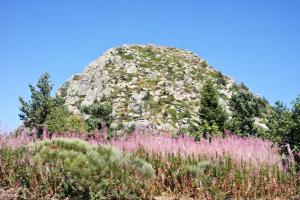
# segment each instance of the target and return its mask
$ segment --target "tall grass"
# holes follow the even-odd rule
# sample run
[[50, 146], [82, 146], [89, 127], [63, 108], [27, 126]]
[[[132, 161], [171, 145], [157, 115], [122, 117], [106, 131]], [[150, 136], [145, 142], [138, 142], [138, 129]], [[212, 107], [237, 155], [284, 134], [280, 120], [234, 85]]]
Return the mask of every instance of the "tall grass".
[[[20, 187], [28, 192], [38, 191], [34, 197], [41, 197], [46, 194], [67, 196], [71, 189], [82, 194], [90, 188], [102, 188], [105, 193], [99, 195], [116, 195], [125, 199], [131, 199], [135, 197], [139, 199], [151, 198], [159, 196], [165, 196], [196, 199], [277, 199], [289, 199], [300, 194], [300, 182], [293, 167], [292, 158], [288, 169], [282, 160], [289, 160], [281, 155], [277, 146], [269, 141], [251, 137], [244, 138], [235, 136], [222, 137], [214, 137], [208, 140], [203, 138], [198, 142], [187, 136], [173, 136], [164, 132], [149, 129], [144, 131], [136, 130], [132, 133], [107, 140], [106, 133], [83, 134], [74, 132], [49, 134], [45, 129], [42, 139], [38, 139], [24, 131], [14, 135], [0, 136], [0, 186], [15, 187]], [[85, 169], [97, 169], [102, 172], [102, 168], [97, 165], [98, 161], [91, 167], [90, 164], [102, 150], [96, 149], [106, 144], [122, 151], [125, 159], [130, 158], [130, 160], [116, 165], [111, 163], [105, 167], [107, 173], [102, 174], [105, 179], [91, 180], [89, 173], [95, 177], [94, 170], [89, 170], [85, 179], [80, 178]], [[87, 141], [83, 144], [90, 153], [77, 148], [69, 149], [67, 140], [74, 138]], [[139, 174], [148, 174], [149, 166], [153, 166], [154, 177], [149, 181], [143, 182]], [[113, 185], [119, 188], [127, 188], [125, 193], [112, 194], [115, 189]], [[42, 145], [37, 154], [26, 147]], [[61, 137], [65, 138], [63, 145], [59, 146], [57, 142]], [[116, 156], [106, 158], [114, 160]], [[85, 189], [79, 189], [84, 183]], [[65, 159], [69, 163], [64, 163]], [[113, 165], [115, 170], [111, 170]], [[82, 170], [77, 170], [83, 166]], [[67, 184], [67, 189], [63, 184]]]
[[142, 148], [147, 152], [164, 156], [171, 154], [175, 155], [179, 155], [183, 157], [193, 156], [197, 157], [202, 156], [212, 159], [218, 157], [223, 157], [227, 156], [238, 162], [249, 162], [256, 167], [259, 167], [263, 165], [276, 166], [282, 169], [282, 157], [279, 153], [278, 147], [271, 142], [267, 140], [251, 137], [244, 138], [235, 136], [230, 136], [223, 138], [214, 137], [209, 140], [202, 138], [199, 142], [195, 142], [194, 139], [188, 136], [183, 136], [175, 137], [166, 133], [158, 135], [147, 133], [145, 134], [135, 133], [127, 137], [127, 135], [110, 141], [110, 144], [122, 150], [130, 152], [135, 152]]
[[33, 134], [34, 135], [27, 134], [29, 133], [25, 130], [21, 130], [17, 135], [15, 134], [10, 134], [4, 133], [0, 134], [0, 148], [10, 147], [15, 149], [23, 146], [24, 145], [31, 143], [37, 140], [36, 136]]
[[[177, 155], [184, 157], [195, 156], [195, 157], [204, 156], [210, 159], [213, 159], [217, 157], [229, 157], [238, 163], [241, 162], [248, 162], [257, 167], [263, 166], [263, 165], [276, 166], [283, 170], [282, 159], [284, 158], [280, 155], [278, 146], [272, 143], [271, 141], [253, 137], [248, 137], [228, 136], [224, 138], [218, 137], [214, 137], [208, 140], [203, 138], [198, 142], [197, 142], [191, 137], [184, 135], [176, 137], [164, 132], [160, 133], [155, 130], [151, 131], [152, 130], [145, 132], [134, 131], [131, 135], [125, 135], [106, 141], [100, 133], [96, 132], [93, 134], [85, 134], [73, 132], [61, 133], [56, 133], [52, 134], [51, 138], [74, 138], [81, 139], [93, 144], [107, 143], [121, 150], [128, 152], [136, 152], [141, 148], [150, 153], [162, 155], [163, 157], [170, 154]], [[12, 135], [0, 136], [0, 148], [9, 146], [13, 148], [17, 148], [23, 145], [28, 144], [37, 140], [34, 134], [28, 134], [24, 129], [16, 135]], [[45, 130], [42, 137], [42, 140], [50, 139], [50, 134]]]

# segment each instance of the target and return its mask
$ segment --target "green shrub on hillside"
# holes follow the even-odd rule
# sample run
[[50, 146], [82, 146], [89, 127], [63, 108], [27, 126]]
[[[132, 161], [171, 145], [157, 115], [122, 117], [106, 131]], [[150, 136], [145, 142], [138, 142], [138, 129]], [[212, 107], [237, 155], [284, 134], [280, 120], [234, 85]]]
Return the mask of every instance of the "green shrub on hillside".
[[89, 115], [89, 117], [86, 121], [87, 127], [87, 131], [92, 131], [96, 129], [100, 130], [104, 126], [105, 126], [109, 127], [113, 120], [112, 111], [112, 107], [110, 103], [105, 99], [107, 98], [102, 98], [100, 102], [95, 101], [94, 103], [88, 106], [82, 108], [82, 112], [88, 115]]
[[245, 89], [238, 92], [234, 95], [231, 98], [229, 102], [230, 108], [232, 112], [232, 117], [229, 123], [229, 129], [233, 132], [240, 135], [255, 135], [257, 134], [257, 130], [254, 123], [255, 122], [255, 118], [257, 118], [261, 117], [263, 112], [263, 108], [261, 103], [258, 97], [256, 97], [251, 93], [247, 90]]
[[290, 135], [287, 139], [288, 141], [296, 151], [300, 151], [300, 97], [299, 95], [293, 103], [292, 112], [292, 118], [293, 124]]
[[66, 107], [67, 106], [61, 105], [63, 106], [60, 106], [52, 108], [46, 119], [45, 124], [45, 125], [50, 132], [64, 132], [68, 131], [68, 121], [69, 113]]
[[69, 131], [84, 132], [85, 130], [85, 123], [81, 116], [71, 113], [70, 113], [65, 105], [63, 105], [52, 108], [46, 119], [45, 123], [44, 123], [46, 128], [52, 133], [57, 132], [65, 132]]
[[37, 163], [41, 163], [50, 170], [60, 167], [64, 171], [66, 180], [63, 183], [63, 190], [66, 197], [74, 197], [84, 199], [91, 199], [91, 197], [104, 198], [109, 197], [119, 199], [134, 199], [141, 195], [140, 191], [146, 181], [154, 176], [154, 171], [151, 165], [143, 160], [128, 154], [124, 154], [117, 150], [109, 146], [93, 146], [86, 142], [81, 140], [59, 139], [51, 139], [53, 140], [40, 142], [31, 147], [34, 155], [33, 160]]
[[281, 102], [276, 102], [270, 115], [268, 121], [269, 132], [269, 136], [273, 141], [277, 142], [283, 146], [289, 144], [294, 151], [296, 152], [300, 151], [300, 99], [300, 95], [292, 104], [292, 108], [290, 109], [285, 105]]
[[74, 114], [73, 113], [69, 115], [68, 124], [68, 131], [83, 132], [87, 131], [86, 130], [86, 125], [84, 120], [80, 115]]

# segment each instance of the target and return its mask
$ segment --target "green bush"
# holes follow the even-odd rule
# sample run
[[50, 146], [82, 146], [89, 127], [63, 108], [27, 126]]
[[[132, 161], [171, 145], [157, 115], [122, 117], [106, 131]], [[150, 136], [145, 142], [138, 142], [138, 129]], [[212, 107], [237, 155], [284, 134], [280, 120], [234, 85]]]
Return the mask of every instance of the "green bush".
[[89, 117], [86, 121], [87, 127], [87, 131], [93, 131], [96, 129], [100, 130], [104, 126], [105, 126], [109, 127], [113, 120], [112, 113], [112, 107], [110, 103], [104, 98], [102, 98], [100, 102], [96, 101], [92, 104], [88, 106], [82, 108], [82, 112], [88, 115], [89, 115]]
[[266, 108], [262, 105], [262, 102], [259, 97], [254, 96], [252, 93], [245, 89], [243, 89], [232, 96], [229, 102], [230, 108], [232, 112], [232, 117], [228, 125], [228, 128], [233, 132], [240, 135], [257, 135], [258, 133], [257, 127], [255, 127], [255, 118], [260, 118], [265, 111]]
[[63, 106], [60, 106], [52, 108], [49, 114], [46, 119], [45, 124], [45, 125], [50, 132], [64, 132], [68, 131], [68, 121], [69, 113], [66, 107], [67, 106], [61, 105]]
[[53, 108], [51, 110], [45, 121], [44, 126], [51, 132], [65, 132], [69, 131], [84, 132], [85, 130], [85, 123], [82, 117], [78, 115], [69, 112], [66, 106], [65, 105], [61, 105]]
[[63, 189], [66, 198], [69, 194], [71, 197], [90, 198], [93, 196], [97, 196], [97, 198], [103, 198], [111, 195], [118, 199], [122, 199], [126, 197], [137, 198], [141, 195], [141, 188], [145, 187], [146, 181], [154, 176], [154, 171], [151, 165], [143, 160], [128, 154], [124, 154], [117, 150], [109, 146], [94, 146], [84, 141], [75, 139], [52, 139], [54, 140], [40, 142], [35, 144], [31, 147], [34, 155], [33, 160], [37, 163], [42, 163], [43, 166], [47, 166], [51, 170], [56, 168], [59, 166], [64, 171], [66, 180], [63, 183]]
[[69, 131], [82, 132], [86, 131], [86, 125], [84, 120], [80, 115], [74, 114], [70, 114], [68, 120], [68, 129]]
[[276, 102], [270, 115], [268, 121], [269, 133], [269, 137], [283, 146], [287, 145], [288, 143], [295, 152], [296, 152], [300, 151], [300, 134], [299, 136], [300, 130], [300, 95], [292, 104], [292, 108], [290, 109], [285, 105], [281, 102]]

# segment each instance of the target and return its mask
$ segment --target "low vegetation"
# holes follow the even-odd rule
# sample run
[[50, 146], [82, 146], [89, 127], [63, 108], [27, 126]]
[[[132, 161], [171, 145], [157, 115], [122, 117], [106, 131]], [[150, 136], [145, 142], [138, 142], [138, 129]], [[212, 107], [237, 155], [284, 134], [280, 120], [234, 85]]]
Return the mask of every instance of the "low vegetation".
[[[135, 131], [129, 135], [115, 138], [105, 142], [95, 134], [88, 137], [84, 134], [67, 134], [63, 137], [50, 139], [46, 132], [42, 140], [28, 134], [0, 138], [0, 145], [0, 184], [2, 188], [15, 188], [18, 196], [25, 199], [63, 199], [67, 198], [78, 199], [152, 199], [162, 196], [167, 197], [189, 199], [223, 199], [227, 198], [264, 199], [289, 199], [298, 196], [300, 180], [296, 173], [295, 164], [291, 156], [283, 157], [279, 152], [279, 148], [273, 145], [270, 141], [257, 138], [243, 138], [236, 136], [228, 136], [224, 138], [215, 137], [210, 140], [202, 139], [198, 142], [187, 136], [181, 136], [175, 137], [166, 133], [161, 133], [150, 129], [145, 132]], [[14, 143], [17, 139], [20, 143]]]
[[104, 145], [92, 145], [80, 139], [68, 139], [58, 138], [56, 139], [40, 141], [21, 146], [0, 147], [1, 164], [0, 169], [0, 186], [6, 188], [17, 187], [19, 198], [30, 199], [48, 199], [52, 198], [61, 199], [69, 198], [76, 199], [133, 199], [146, 198], [144, 191], [143, 191], [154, 176], [154, 170], [150, 164], [138, 157], [125, 153], [119, 151], [110, 146]]
[[[180, 127], [175, 135], [148, 127], [137, 127], [133, 124], [129, 127], [125, 127], [117, 120], [110, 100], [104, 97], [88, 106], [80, 107], [81, 113], [71, 113], [60, 96], [51, 96], [52, 87], [49, 74], [44, 73], [38, 81], [36, 87], [29, 85], [32, 100], [27, 101], [20, 97], [20, 119], [24, 121], [24, 125], [14, 132], [9, 134], [0, 133], [0, 193], [14, 191], [12, 196], [16, 199], [162, 199], [166, 198], [203, 199], [300, 199], [300, 96], [293, 102], [290, 108], [278, 101], [272, 108], [266, 100], [252, 94], [244, 84], [234, 85], [235, 89], [226, 105], [220, 99], [219, 85], [227, 86], [227, 79], [220, 73], [216, 73], [217, 80], [207, 80], [201, 88], [201, 98], [197, 99], [199, 107], [197, 119], [192, 119], [188, 102], [182, 101], [181, 106], [170, 105], [176, 97], [165, 91], [156, 102], [148, 90], [143, 99], [154, 110], [163, 108], [165, 120], [176, 124], [179, 119], [185, 122], [186, 127]], [[150, 57], [157, 60], [161, 59], [150, 48], [142, 52], [145, 57]], [[134, 57], [119, 49], [118, 54], [124, 59], [130, 60]], [[128, 102], [124, 102], [123, 118], [130, 114], [126, 109], [130, 106]], [[152, 80], [151, 84], [157, 85], [158, 81]], [[117, 131], [113, 125], [117, 124], [119, 129]], [[169, 75], [173, 73], [169, 68]], [[138, 106], [138, 110], [144, 109]]]

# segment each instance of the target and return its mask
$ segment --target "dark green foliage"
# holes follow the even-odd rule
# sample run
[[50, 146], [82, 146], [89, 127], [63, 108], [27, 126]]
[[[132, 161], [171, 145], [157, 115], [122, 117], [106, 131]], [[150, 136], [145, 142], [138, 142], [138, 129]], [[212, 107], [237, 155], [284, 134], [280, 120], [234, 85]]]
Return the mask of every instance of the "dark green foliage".
[[242, 82], [239, 87], [243, 90], [249, 91], [249, 88]]
[[276, 102], [269, 116], [267, 125], [269, 129], [267, 136], [273, 141], [279, 144], [281, 147], [282, 152], [288, 155], [294, 154], [295, 162], [296, 160], [298, 171], [300, 168], [300, 111], [300, 97], [299, 95], [292, 104], [292, 108], [290, 109], [280, 101]]
[[197, 140], [199, 140], [201, 136], [199, 133], [201, 131], [199, 126], [197, 122], [191, 123], [193, 122], [190, 122], [188, 128], [187, 133], [188, 131], [189, 135], [193, 137]]
[[219, 102], [219, 93], [212, 81], [208, 81], [202, 88], [200, 106], [199, 115], [201, 130], [202, 128], [203, 133], [210, 134], [216, 134], [223, 130], [225, 126], [228, 116], [226, 112], [222, 107]]
[[292, 104], [292, 109], [288, 109], [282, 102], [276, 102], [268, 122], [268, 127], [270, 128], [269, 133], [270, 137], [275, 141], [282, 145], [284, 147], [288, 143], [295, 152], [300, 151], [300, 95]]
[[61, 106], [53, 107], [51, 110], [45, 121], [45, 127], [51, 132], [65, 132], [69, 131], [84, 132], [85, 130], [85, 123], [83, 119], [79, 116], [75, 114], [69, 112], [66, 106], [64, 105], [59, 105]]
[[286, 139], [282, 138], [287, 138], [290, 132], [291, 128], [293, 124], [291, 119], [292, 115], [291, 111], [288, 109], [286, 105], [279, 101], [278, 101], [274, 103], [276, 104], [275, 105], [269, 116], [267, 125], [269, 128], [269, 138], [278, 143], [283, 144], [287, 142]]
[[295, 150], [300, 151], [300, 97], [299, 95], [293, 103], [292, 112], [292, 116], [293, 126], [292, 126], [290, 135], [288, 138], [288, 139], [290, 142], [290, 143]]
[[263, 109], [262, 109], [260, 100], [247, 90], [242, 90], [232, 96], [229, 103], [231, 111], [232, 111], [232, 118], [229, 125], [230, 129], [235, 133], [241, 135], [255, 135], [257, 132], [256, 128], [254, 124], [255, 120], [255, 117], [260, 117], [262, 114]]
[[68, 118], [70, 113], [65, 105], [60, 105], [62, 106], [59, 106], [52, 108], [46, 119], [45, 124], [47, 128], [50, 132], [66, 132], [68, 129]]
[[37, 88], [30, 84], [29, 86], [31, 94], [31, 100], [27, 102], [21, 97], [19, 99], [21, 105], [20, 108], [21, 113], [19, 115], [20, 119], [24, 121], [24, 125], [31, 128], [35, 127], [38, 129], [38, 133], [39, 137], [42, 133], [42, 130], [47, 117], [53, 107], [63, 104], [63, 100], [59, 97], [54, 97], [56, 98], [51, 97], [51, 93], [53, 86], [50, 81], [50, 76], [48, 73], [44, 73], [38, 80], [37, 85], [36, 83]]
[[105, 126], [109, 127], [113, 119], [112, 114], [112, 107], [110, 103], [104, 98], [102, 98], [100, 102], [95, 101], [94, 103], [88, 106], [84, 107], [83, 106], [82, 112], [90, 116], [89, 117], [86, 121], [87, 127], [88, 132], [89, 131], [92, 131], [96, 129], [100, 130], [103, 126]]
[[167, 75], [169, 79], [172, 79], [174, 75], [174, 69], [170, 66], [168, 66], [167, 69], [168, 74]]
[[220, 72], [218, 70], [217, 74], [216, 79], [217, 77], [217, 83], [222, 85], [225, 86], [227, 85], [227, 81], [225, 76]]
[[151, 97], [151, 95], [149, 91], [147, 90], [146, 94], [143, 98], [143, 100], [148, 101]]

